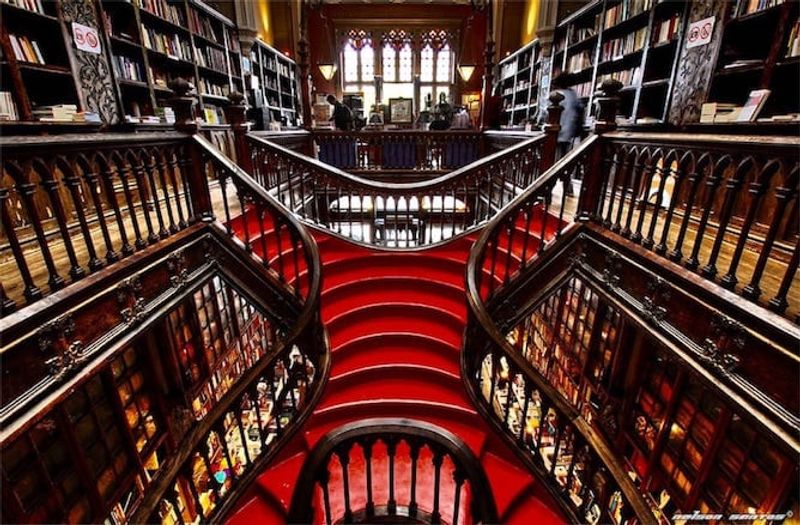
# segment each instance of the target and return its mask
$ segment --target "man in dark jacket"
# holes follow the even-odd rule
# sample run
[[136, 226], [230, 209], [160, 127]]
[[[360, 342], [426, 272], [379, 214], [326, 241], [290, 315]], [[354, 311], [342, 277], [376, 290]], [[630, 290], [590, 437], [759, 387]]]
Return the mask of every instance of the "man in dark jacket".
[[334, 95], [328, 95], [327, 99], [328, 103], [334, 106], [333, 115], [330, 120], [334, 122], [336, 129], [346, 131], [352, 130], [353, 126], [353, 114], [349, 108], [337, 100]]

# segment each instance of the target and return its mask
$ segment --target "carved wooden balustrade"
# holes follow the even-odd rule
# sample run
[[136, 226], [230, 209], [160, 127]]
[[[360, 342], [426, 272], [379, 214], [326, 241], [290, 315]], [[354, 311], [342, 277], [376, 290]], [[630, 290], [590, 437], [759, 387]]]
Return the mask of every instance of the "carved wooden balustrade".
[[428, 131], [414, 130], [380, 131], [365, 130], [353, 132], [313, 130], [312, 137], [319, 161], [349, 172], [367, 175], [371, 171], [380, 171], [382, 175], [392, 171], [401, 173], [420, 172], [439, 174], [468, 165], [481, 157], [483, 146], [480, 132], [468, 130]]
[[186, 137], [178, 133], [137, 134], [133, 140], [130, 134], [77, 136], [65, 135], [51, 138], [25, 137], [3, 138], [2, 185], [0, 189], [0, 216], [3, 228], [0, 248], [3, 258], [3, 313], [7, 312], [23, 301], [29, 304], [64, 287], [67, 282], [74, 282], [184, 229], [197, 218], [187, 174], [189, 170]]
[[252, 157], [252, 174], [258, 182], [286, 206], [303, 219], [354, 240], [388, 247], [411, 247], [428, 245], [454, 237], [485, 222], [525, 187], [538, 177], [548, 149], [546, 137], [541, 135], [442, 176], [425, 182], [403, 183], [383, 183], [367, 180], [329, 166], [314, 159], [298, 154], [257, 137], [249, 137], [249, 147]]
[[593, 177], [593, 190], [600, 193], [586, 203], [585, 216], [604, 228], [616, 233], [712, 282], [780, 313], [789, 309], [792, 316], [799, 313], [800, 289], [795, 281], [800, 251], [798, 192], [800, 188], [799, 137], [756, 137], [610, 132], [604, 134], [600, 145], [602, 166]]
[[[132, 522], [212, 522], [222, 516], [305, 418], [321, 392], [329, 367], [327, 345], [319, 316], [320, 264], [315, 242], [298, 220], [205, 138], [190, 132], [91, 137], [84, 143], [71, 136], [23, 139], [4, 149], [3, 225], [9, 251], [16, 259], [31, 304], [16, 312], [8, 299], [0, 327], [3, 334], [2, 435], [4, 521], [101, 522], [111, 515]], [[206, 292], [223, 288], [210, 311], [227, 319], [243, 316], [220, 348], [198, 339], [197, 346], [175, 347], [169, 341], [185, 332], [168, 327], [183, 308], [194, 308]], [[144, 382], [155, 386], [137, 410], [148, 410], [146, 439], [131, 426], [136, 419], [116, 401], [118, 372], [134, 364], [131, 351], [143, 341], [151, 341], [134, 361], [149, 373]], [[88, 438], [113, 435], [102, 454], [113, 462], [108, 473]], [[52, 295], [39, 302], [38, 282], [50, 278]], [[40, 250], [45, 272], [33, 269], [31, 250]], [[89, 417], [78, 414], [84, 394], [89, 396]], [[87, 434], [85, 424], [90, 420], [102, 428]], [[199, 331], [209, 314], [197, 314]], [[66, 445], [71, 454], [53, 456]], [[119, 390], [123, 405], [131, 395]], [[256, 332], [244, 334], [244, 322]]]
[[[443, 429], [422, 421], [378, 418], [359, 421], [339, 428], [322, 437], [306, 460], [295, 489], [288, 515], [288, 523], [368, 523], [394, 516], [425, 523], [496, 523], [498, 519], [492, 492], [480, 462], [460, 438]], [[388, 462], [388, 477], [371, 475], [384, 461]], [[410, 472], [406, 486], [401, 486], [402, 472]], [[375, 493], [388, 493], [386, 500], [379, 500]], [[432, 493], [422, 493], [420, 486], [432, 488]], [[355, 502], [363, 502], [363, 508], [353, 508]], [[355, 476], [364, 472], [364, 483]], [[316, 496], [318, 487], [322, 494], [322, 502]], [[445, 509], [443, 498], [450, 502]]]
[[[462, 375], [475, 404], [523, 456], [531, 469], [542, 478], [566, 513], [576, 521], [610, 521], [604, 513], [611, 498], [617, 499], [623, 521], [634, 516], [641, 523], [656, 523], [655, 517], [602, 436], [581, 419], [577, 412], [562, 399], [557, 389], [531, 371], [531, 367], [514, 352], [496, 326], [499, 321], [490, 314], [485, 302], [505, 288], [515, 286], [515, 280], [534, 260], [542, 258], [570, 234], [574, 227], [568, 201], [573, 178], [588, 173], [592, 160], [590, 153], [598, 138], [591, 138], [570, 155], [556, 163], [489, 223], [471, 252], [467, 270], [469, 317], [462, 363]], [[537, 413], [537, 417], [510, 425], [509, 416], [514, 403], [522, 408], [522, 414]], [[556, 472], [556, 465], [562, 463], [568, 465], [564, 472]], [[601, 500], [588, 497], [590, 491]], [[562, 462], [560, 454], [571, 459]], [[537, 428], [528, 425], [535, 419]]]
[[[576, 521], [616, 521], [635, 516], [639, 522], [652, 523], [663, 518], [658, 507], [630, 477], [628, 467], [600, 418], [588, 419], [579, 400], [565, 397], [564, 390], [524, 355], [512, 331], [566, 279], [577, 275], [671, 353], [670, 359], [714, 386], [714, 391], [740, 414], [748, 414], [788, 458], [797, 458], [800, 402], [795, 385], [799, 362], [800, 331], [793, 322], [780, 316], [797, 286], [797, 138], [755, 137], [742, 144], [740, 136], [696, 136], [614, 132], [614, 103], [619, 84], [604, 83], [595, 134], [555, 164], [488, 223], [472, 250], [467, 269], [468, 323], [461, 369], [471, 396], [483, 414], [515, 446], [528, 467], [548, 481], [555, 497]], [[770, 301], [764, 305], [778, 313], [755, 307], [740, 297], [754, 301], [770, 279]], [[719, 282], [731, 292], [713, 283], [724, 255], [728, 270]], [[781, 495], [753, 506], [765, 510], [777, 509]], [[610, 421], [615, 418], [616, 401], [608, 403]]]

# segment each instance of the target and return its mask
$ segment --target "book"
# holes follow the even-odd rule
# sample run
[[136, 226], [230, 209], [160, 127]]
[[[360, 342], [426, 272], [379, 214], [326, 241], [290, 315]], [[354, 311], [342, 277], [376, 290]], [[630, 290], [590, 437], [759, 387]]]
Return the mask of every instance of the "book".
[[41, 64], [45, 64], [46, 63], [44, 59], [38, 44], [36, 41], [31, 41], [32, 48], [35, 53], [37, 60], [37, 62]]
[[5, 91], [0, 91], [0, 121], [19, 120], [17, 109], [11, 92]]
[[771, 91], [767, 89], [751, 90], [747, 101], [735, 121], [744, 122], [750, 122], [755, 121], [759, 113], [762, 109], [771, 92]]
[[725, 103], [712, 102], [702, 104], [700, 122], [703, 123], [714, 123], [717, 114], [723, 114], [728, 113], [739, 107], [735, 104]]
[[793, 25], [787, 43], [785, 58], [790, 58], [800, 56], [800, 18]]

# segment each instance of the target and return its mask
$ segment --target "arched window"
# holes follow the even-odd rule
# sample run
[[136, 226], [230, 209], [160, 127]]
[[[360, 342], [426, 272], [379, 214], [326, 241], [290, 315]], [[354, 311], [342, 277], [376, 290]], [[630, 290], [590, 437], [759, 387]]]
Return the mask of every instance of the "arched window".
[[[453, 50], [457, 47], [452, 33], [445, 29], [432, 28], [421, 30], [391, 29], [378, 32], [362, 29], [351, 29], [343, 33], [341, 53], [343, 67], [342, 88], [345, 93], [360, 92], [364, 94], [365, 111], [376, 102], [376, 88], [381, 94], [381, 101], [387, 103], [390, 98], [412, 98], [415, 102], [414, 107], [416, 112], [426, 108], [426, 98], [430, 94], [432, 107], [436, 104], [443, 93], [452, 104], [455, 58]], [[376, 83], [375, 74], [380, 77]]]
[[346, 33], [342, 48], [342, 60], [344, 72], [343, 79], [343, 91], [346, 93], [359, 92], [363, 93], [365, 109], [368, 110], [375, 102], [375, 85], [374, 81], [375, 69], [375, 52], [371, 33], [363, 30], [351, 30]]
[[452, 90], [454, 61], [452, 48], [453, 36], [447, 30], [433, 29], [423, 33], [421, 40], [420, 83], [420, 97], [421, 107], [424, 109], [429, 94], [434, 107], [442, 93], [450, 100]]
[[413, 71], [414, 66], [413, 55], [413, 33], [403, 30], [390, 30], [382, 35], [382, 62], [383, 100], [387, 101], [393, 98], [414, 98]]

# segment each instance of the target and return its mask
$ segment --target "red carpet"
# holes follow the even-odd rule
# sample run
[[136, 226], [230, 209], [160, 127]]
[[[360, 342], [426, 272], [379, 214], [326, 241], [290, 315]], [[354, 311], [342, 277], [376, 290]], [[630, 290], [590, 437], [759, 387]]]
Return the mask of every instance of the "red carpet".
[[[474, 237], [457, 239], [443, 246], [411, 252], [387, 252], [359, 246], [320, 232], [315, 232], [323, 263], [322, 317], [330, 336], [332, 355], [331, 375], [324, 395], [304, 427], [260, 478], [227, 521], [233, 525], [284, 522], [296, 479], [306, 455], [324, 434], [346, 423], [369, 417], [405, 417], [427, 421], [460, 436], [480, 459], [490, 481], [502, 523], [564, 524], [559, 511], [549, 504], [537, 480], [521, 468], [513, 453], [490, 429], [471, 404], [459, 375], [459, 356], [466, 315], [464, 284], [465, 265]], [[356, 448], [351, 455], [351, 499], [365, 501], [363, 462]], [[373, 476], [382, 489], [374, 491], [376, 505], [386, 504], [386, 483], [378, 482], [386, 475], [386, 449], [377, 448], [373, 454]], [[396, 468], [396, 496], [399, 505], [408, 489], [409, 464], [399, 450]], [[452, 519], [453, 475], [445, 469], [441, 478], [451, 485], [442, 489], [441, 504], [442, 518], [447, 522]], [[419, 508], [430, 511], [432, 488], [420, 472]], [[471, 523], [467, 509], [469, 497], [463, 492], [459, 523]], [[254, 253], [260, 253], [259, 227], [251, 223], [250, 232]], [[331, 496], [334, 521], [342, 517], [341, 499]], [[331, 494], [340, 486], [341, 468], [332, 468]], [[272, 239], [266, 243], [272, 259], [279, 249]], [[323, 523], [321, 504], [317, 504], [317, 523]], [[240, 231], [241, 220], [233, 224]]]

